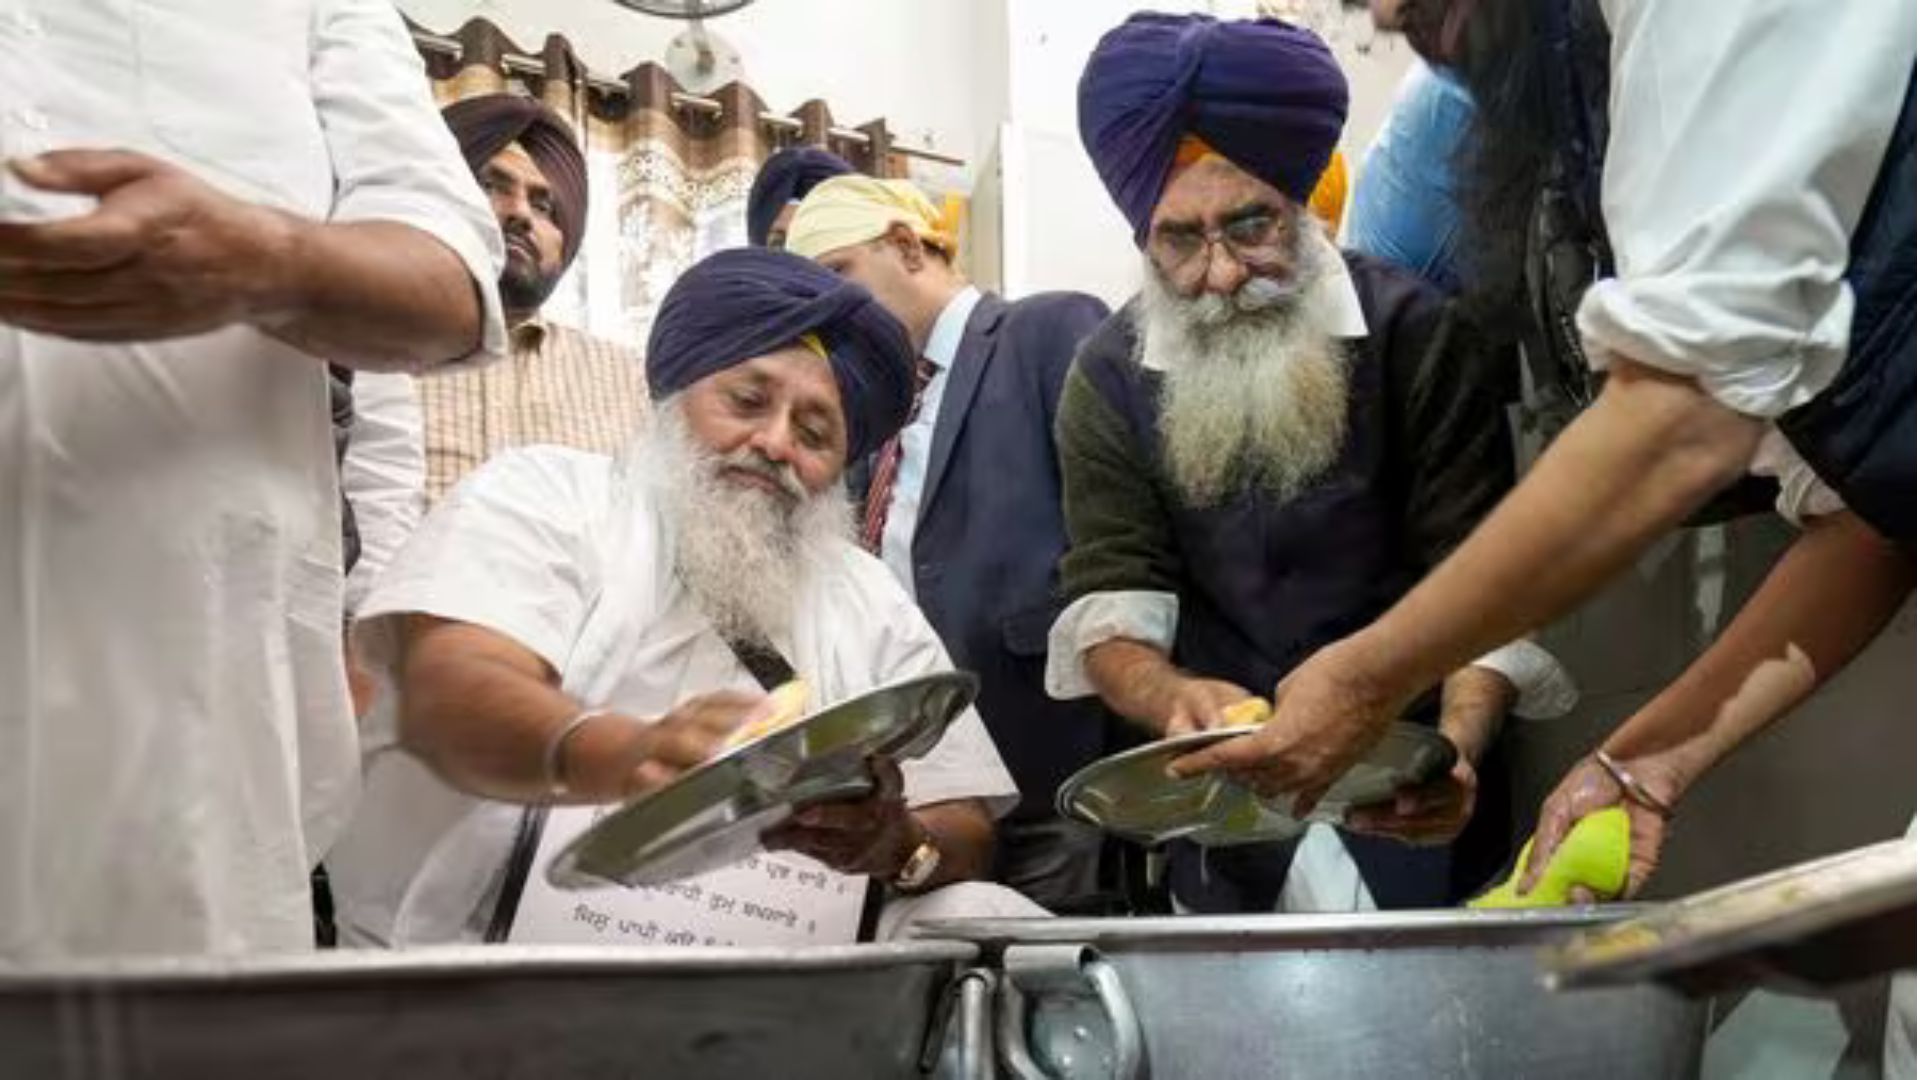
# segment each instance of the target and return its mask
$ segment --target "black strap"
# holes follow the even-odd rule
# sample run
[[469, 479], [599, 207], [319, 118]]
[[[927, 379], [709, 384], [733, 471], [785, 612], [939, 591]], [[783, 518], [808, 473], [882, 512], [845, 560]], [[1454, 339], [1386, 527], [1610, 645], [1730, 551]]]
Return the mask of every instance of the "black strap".
[[494, 910], [483, 938], [486, 943], [502, 943], [508, 939], [543, 830], [548, 808], [545, 804], [525, 807], [521, 813]]
[[728, 637], [723, 639], [736, 657], [748, 670], [764, 690], [770, 691], [794, 679], [796, 675], [795, 669], [777, 649], [763, 640], [751, 639], [737, 639]]
[[[508, 857], [494, 911], [483, 938], [488, 943], [504, 942], [508, 939], [544, 828], [548, 806], [528, 806], [522, 812]], [[763, 640], [736, 639], [722, 636], [730, 650], [762, 687], [769, 691], [792, 680], [796, 671], [779, 650]], [[863, 941], [871, 938], [867, 915], [863, 914]], [[870, 893], [868, 910], [877, 912]]]
[[[769, 691], [792, 680], [796, 674], [795, 670], [782, 654], [769, 643], [762, 640], [725, 638], [727, 645], [765, 690]], [[856, 938], [859, 942], [871, 942], [876, 935], [879, 916], [885, 900], [885, 888], [879, 881], [868, 877]]]

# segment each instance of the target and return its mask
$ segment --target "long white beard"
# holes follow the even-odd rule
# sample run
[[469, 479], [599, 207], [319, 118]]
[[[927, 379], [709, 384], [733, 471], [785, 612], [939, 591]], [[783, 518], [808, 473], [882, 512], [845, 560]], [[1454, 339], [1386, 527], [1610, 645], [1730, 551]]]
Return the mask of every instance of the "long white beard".
[[[730, 455], [717, 454], [695, 441], [676, 398], [659, 404], [651, 426], [630, 448], [627, 463], [630, 481], [649, 485], [657, 492], [672, 535], [673, 569], [697, 606], [723, 636], [750, 640], [789, 635], [800, 598], [813, 577], [839, 560], [854, 537], [850, 503], [837, 484], [818, 494], [806, 494], [789, 466], [777, 466], [745, 448]], [[727, 466], [755, 469], [776, 478], [797, 498], [793, 501], [725, 479], [720, 472]]]
[[[1187, 299], [1174, 293], [1149, 259], [1137, 312], [1140, 358], [1164, 373], [1159, 429], [1172, 482], [1189, 506], [1218, 506], [1236, 494], [1254, 490], [1279, 503], [1288, 502], [1336, 461], [1345, 443], [1348, 407], [1348, 360], [1343, 346], [1301, 309], [1299, 285], [1290, 289], [1269, 279], [1253, 278], [1232, 298], [1210, 293]], [[1301, 280], [1312, 270], [1303, 262]]]

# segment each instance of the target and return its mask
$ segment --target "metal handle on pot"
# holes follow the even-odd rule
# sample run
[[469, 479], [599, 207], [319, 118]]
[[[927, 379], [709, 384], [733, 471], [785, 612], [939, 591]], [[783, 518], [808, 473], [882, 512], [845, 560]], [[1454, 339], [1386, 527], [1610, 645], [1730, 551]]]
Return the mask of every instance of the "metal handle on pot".
[[[941, 1068], [940, 1076], [956, 1080], [995, 1080], [993, 1034], [991, 1024], [991, 1005], [998, 976], [988, 968], [970, 968], [947, 985], [936, 1008], [935, 1020], [928, 1030], [919, 1063], [920, 1072], [926, 1076]], [[947, 1038], [957, 1024], [955, 1039]], [[951, 1041], [952, 1056], [946, 1058]], [[944, 1058], [949, 1067], [941, 1069]]]
[[[1036, 998], [1091, 999], [1097, 1003], [1112, 1037], [1107, 1049], [1112, 1080], [1144, 1080], [1149, 1075], [1141, 1025], [1118, 971], [1092, 947], [1081, 945], [1011, 945], [1005, 951], [999, 999], [998, 1041], [1004, 1065], [1020, 1080], [1058, 1080], [1058, 1075], [1035, 1058], [1029, 1035], [1029, 994]], [[1073, 1035], [1084, 1042], [1086, 1032], [1076, 1026]]]
[[1094, 988], [1114, 1033], [1114, 1075], [1117, 1080], [1144, 1080], [1147, 1076], [1144, 1036], [1140, 1022], [1117, 969], [1089, 948], [1090, 956], [1082, 967], [1088, 980]]

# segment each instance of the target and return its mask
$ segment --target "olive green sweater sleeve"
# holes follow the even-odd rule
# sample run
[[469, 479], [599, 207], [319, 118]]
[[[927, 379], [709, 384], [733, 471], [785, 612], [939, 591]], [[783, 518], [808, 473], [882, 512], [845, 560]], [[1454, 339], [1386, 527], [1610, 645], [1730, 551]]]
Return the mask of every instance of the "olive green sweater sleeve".
[[1143, 590], [1175, 593], [1182, 574], [1162, 491], [1155, 481], [1155, 463], [1118, 410], [1104, 396], [1077, 361], [1066, 379], [1056, 424], [1056, 438], [1061, 464], [1065, 519], [1070, 545], [1062, 560], [1061, 587], [1065, 600], [1074, 601], [1094, 592]]

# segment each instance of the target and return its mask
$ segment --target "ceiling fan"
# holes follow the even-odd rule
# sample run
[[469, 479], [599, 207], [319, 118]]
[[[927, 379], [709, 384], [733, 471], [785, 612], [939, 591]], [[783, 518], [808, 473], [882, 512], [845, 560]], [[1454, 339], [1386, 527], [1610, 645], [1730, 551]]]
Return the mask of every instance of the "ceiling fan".
[[744, 66], [738, 50], [718, 35], [707, 31], [704, 20], [730, 14], [750, 5], [755, 0], [612, 0], [619, 6], [644, 14], [687, 21], [690, 26], [669, 43], [665, 58], [665, 67], [680, 86], [692, 94], [705, 94], [744, 76]]

